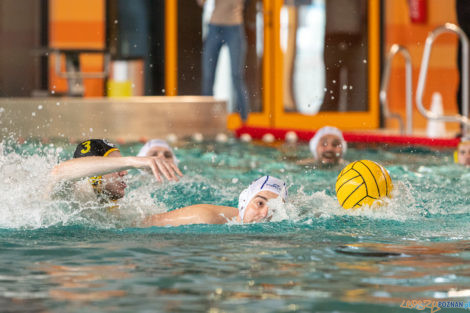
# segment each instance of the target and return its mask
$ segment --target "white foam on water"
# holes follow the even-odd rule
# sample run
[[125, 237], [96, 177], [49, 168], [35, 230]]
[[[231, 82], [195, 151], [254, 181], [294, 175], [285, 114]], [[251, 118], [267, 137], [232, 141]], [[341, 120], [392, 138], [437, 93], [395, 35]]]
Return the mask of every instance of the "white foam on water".
[[290, 219], [290, 215], [292, 212], [287, 204], [285, 203], [284, 202], [280, 196], [276, 197], [278, 198], [271, 199], [267, 201], [268, 210], [267, 219], [273, 222], [277, 222]]
[[145, 209], [139, 211], [135, 208], [145, 208], [145, 204], [154, 202], [139, 191], [131, 192], [120, 202], [121, 205], [119, 211], [110, 209], [115, 204], [104, 205], [94, 201], [79, 201], [71, 196], [51, 198], [50, 193], [50, 181], [49, 174], [52, 168], [57, 164], [62, 148], [56, 148], [52, 145], [47, 147], [43, 146], [38, 148], [37, 154], [29, 155], [22, 155], [5, 148], [5, 143], [0, 143], [0, 228], [11, 229], [33, 229], [54, 226], [79, 224], [107, 228], [123, 227], [135, 225], [137, 217], [141, 216]]
[[[15, 152], [0, 141], [0, 228], [15, 229], [33, 229], [53, 226], [81, 224], [105, 228], [135, 227], [147, 215], [167, 212], [173, 202], [171, 198], [182, 187], [183, 195], [196, 195], [208, 188], [215, 194], [212, 204], [224, 205], [237, 199], [240, 191], [246, 187], [236, 178], [236, 183], [233, 177], [213, 177], [213, 172], [207, 177], [203, 175], [186, 175], [176, 183], [172, 182], [158, 183], [152, 175], [141, 171], [128, 177], [128, 184], [133, 188], [128, 188], [125, 197], [119, 201], [118, 213], [95, 202], [80, 202], [69, 198], [63, 199], [50, 199], [47, 195], [48, 176], [50, 171], [58, 162], [62, 148], [53, 145], [37, 147], [37, 154], [29, 155]], [[415, 200], [416, 191], [410, 182], [395, 180], [391, 198], [380, 199], [381, 205], [366, 206], [356, 209], [345, 210], [339, 204], [335, 196], [325, 190], [306, 192], [302, 186], [295, 192], [289, 192], [289, 198], [285, 204], [280, 198], [269, 200], [269, 217], [272, 223], [289, 220], [294, 222], [320, 218], [325, 219], [344, 216], [366, 217], [370, 219], [402, 221], [425, 220], [427, 214], [447, 215], [468, 213], [467, 205], [463, 204], [456, 208], [442, 208], [431, 201], [425, 210], [419, 200]], [[467, 236], [467, 227], [460, 230], [443, 227], [422, 232], [423, 236], [430, 236], [432, 232], [456, 237]], [[464, 185], [470, 180], [468, 172], [463, 171], [457, 176], [452, 178]], [[207, 203], [205, 197], [195, 197], [194, 203], [187, 204]], [[426, 175], [428, 168], [420, 167], [416, 174]], [[159, 198], [151, 195], [159, 190]], [[441, 200], [430, 193], [433, 199]], [[181, 207], [176, 203], [172, 208]], [[166, 192], [169, 188], [174, 193]], [[447, 171], [443, 172], [444, 179]]]
[[45, 149], [47, 154], [27, 156], [21, 155], [14, 152], [7, 152], [4, 143], [0, 143], [0, 228], [31, 228], [46, 227], [50, 225], [61, 221], [63, 213], [47, 199], [46, 188], [48, 184], [48, 174], [50, 170], [57, 161], [59, 151], [53, 148]]
[[320, 191], [309, 194], [305, 194], [302, 187], [295, 196], [293, 196], [289, 199], [292, 213], [290, 216], [295, 220], [310, 218], [330, 218], [336, 216], [351, 216], [366, 217], [372, 219], [381, 219], [403, 221], [411, 219], [419, 219], [423, 217], [423, 211], [416, 208], [416, 202], [411, 193], [411, 186], [401, 182], [396, 182], [390, 198], [385, 197], [377, 201], [372, 206], [366, 205], [359, 208], [351, 209], [347, 210], [341, 207], [336, 197], [327, 195], [325, 191]]

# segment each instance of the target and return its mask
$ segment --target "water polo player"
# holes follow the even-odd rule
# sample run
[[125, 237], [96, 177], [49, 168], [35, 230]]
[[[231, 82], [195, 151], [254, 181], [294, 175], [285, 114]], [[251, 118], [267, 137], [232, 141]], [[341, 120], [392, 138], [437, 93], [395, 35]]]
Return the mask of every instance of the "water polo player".
[[458, 146], [456, 151], [454, 153], [454, 159], [455, 163], [462, 164], [460, 165], [470, 166], [470, 138], [466, 137], [467, 138], [462, 138], [461, 141]]
[[165, 158], [157, 157], [122, 157], [120, 151], [114, 144], [102, 139], [92, 139], [81, 142], [77, 145], [73, 159], [60, 163], [51, 170], [52, 185], [56, 187], [60, 185], [59, 183], [79, 181], [82, 178], [89, 177], [89, 182], [75, 184], [78, 193], [82, 193], [95, 194], [99, 199], [112, 200], [116, 200], [123, 197], [127, 186], [123, 179], [127, 173], [127, 169], [135, 168], [138, 169], [146, 168], [151, 170], [157, 181], [162, 181], [162, 175], [169, 180], [177, 181], [182, 174], [176, 165], [172, 162], [168, 162]]
[[174, 154], [173, 150], [167, 142], [163, 140], [159, 139], [154, 139], [147, 141], [145, 145], [141, 148], [137, 156], [151, 156], [162, 157], [166, 159], [167, 161], [172, 162], [176, 165], [178, 165], [179, 161]]
[[343, 156], [346, 152], [347, 148], [347, 144], [341, 131], [335, 127], [325, 126], [317, 131], [312, 139], [310, 140], [309, 145], [310, 150], [313, 156], [313, 159], [311, 158], [298, 161], [297, 163], [301, 165], [312, 164], [334, 165], [343, 163]]
[[264, 176], [252, 182], [240, 195], [239, 198], [238, 208], [207, 204], [198, 204], [174, 210], [169, 212], [152, 215], [145, 220], [141, 226], [145, 227], [152, 226], [175, 226], [193, 224], [224, 224], [230, 221], [235, 221], [245, 223], [262, 222], [271, 218], [268, 201], [279, 197], [285, 202], [287, 198], [287, 191], [286, 184], [280, 179], [270, 176]]

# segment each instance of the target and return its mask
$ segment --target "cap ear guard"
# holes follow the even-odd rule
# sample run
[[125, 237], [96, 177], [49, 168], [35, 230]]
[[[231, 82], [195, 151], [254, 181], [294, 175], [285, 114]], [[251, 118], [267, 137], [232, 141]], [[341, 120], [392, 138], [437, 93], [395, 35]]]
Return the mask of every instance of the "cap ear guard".
[[455, 163], [458, 163], [458, 150], [455, 150], [453, 154], [453, 158]]
[[94, 191], [98, 194], [101, 194], [102, 192], [102, 176], [95, 176], [93, 177], [89, 177], [89, 182], [90, 182], [92, 186]]

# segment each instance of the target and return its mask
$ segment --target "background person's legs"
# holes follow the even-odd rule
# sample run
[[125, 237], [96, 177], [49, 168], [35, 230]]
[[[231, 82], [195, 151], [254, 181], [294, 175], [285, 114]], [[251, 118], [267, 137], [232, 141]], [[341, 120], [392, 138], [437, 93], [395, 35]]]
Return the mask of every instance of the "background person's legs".
[[248, 97], [245, 79], [245, 69], [246, 47], [246, 39], [243, 25], [237, 25], [235, 26], [227, 26], [227, 33], [225, 37], [226, 38], [230, 53], [231, 64], [232, 80], [235, 91], [237, 108], [243, 121], [246, 121], [248, 114]]
[[208, 34], [204, 42], [202, 56], [202, 95], [211, 96], [213, 95], [213, 88], [215, 77], [215, 73], [219, 55], [221, 47], [224, 44], [223, 39], [223, 31], [220, 27], [213, 25], [209, 24]]

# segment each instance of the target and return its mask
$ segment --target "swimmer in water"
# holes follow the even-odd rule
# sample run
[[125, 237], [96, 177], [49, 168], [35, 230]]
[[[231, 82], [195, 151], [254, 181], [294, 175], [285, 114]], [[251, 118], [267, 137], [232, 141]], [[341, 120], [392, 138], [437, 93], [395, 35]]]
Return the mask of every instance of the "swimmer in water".
[[316, 164], [329, 166], [334, 165], [341, 164], [344, 162], [343, 157], [347, 149], [347, 144], [343, 137], [342, 132], [337, 128], [329, 126], [325, 126], [317, 131], [314, 137], [310, 140], [309, 145], [310, 150], [314, 157], [298, 161], [297, 164], [304, 165]]
[[179, 161], [176, 157], [172, 149], [166, 141], [159, 139], [153, 139], [148, 141], [147, 141], [145, 145], [141, 148], [137, 156], [142, 157], [147, 156], [156, 157], [160, 157], [165, 158], [168, 162], [172, 162], [176, 165], [178, 165]]
[[230, 221], [236, 221], [242, 223], [250, 223], [266, 221], [271, 218], [268, 201], [279, 197], [285, 202], [287, 198], [287, 191], [286, 184], [280, 179], [270, 176], [264, 176], [252, 182], [240, 195], [239, 198], [238, 208], [207, 204], [199, 204], [186, 207], [163, 213], [153, 215], [145, 219], [141, 225], [142, 227], [157, 226], [175, 226], [193, 224], [224, 224]]
[[468, 138], [462, 138], [461, 141], [458, 146], [456, 151], [454, 153], [454, 159], [455, 163], [462, 164], [460, 165], [470, 166], [470, 138], [466, 137]]
[[[176, 165], [172, 162], [168, 162], [165, 158], [159, 157], [124, 157], [123, 158], [117, 146], [103, 139], [91, 139], [78, 144], [75, 151], [73, 159], [60, 163], [53, 168], [50, 174], [52, 182], [50, 188], [51, 194], [56, 195], [67, 191], [64, 196], [68, 196], [69, 187], [73, 187], [76, 193], [86, 195], [78, 198], [85, 200], [93, 200], [89, 197], [90, 193], [94, 198], [103, 202], [110, 201], [114, 201], [124, 197], [126, 185], [124, 177], [127, 173], [127, 169], [135, 168], [140, 169], [146, 168], [151, 170], [157, 181], [161, 182], [163, 176], [170, 181], [177, 181], [182, 174]], [[89, 178], [86, 180], [79, 180], [83, 178]]]

